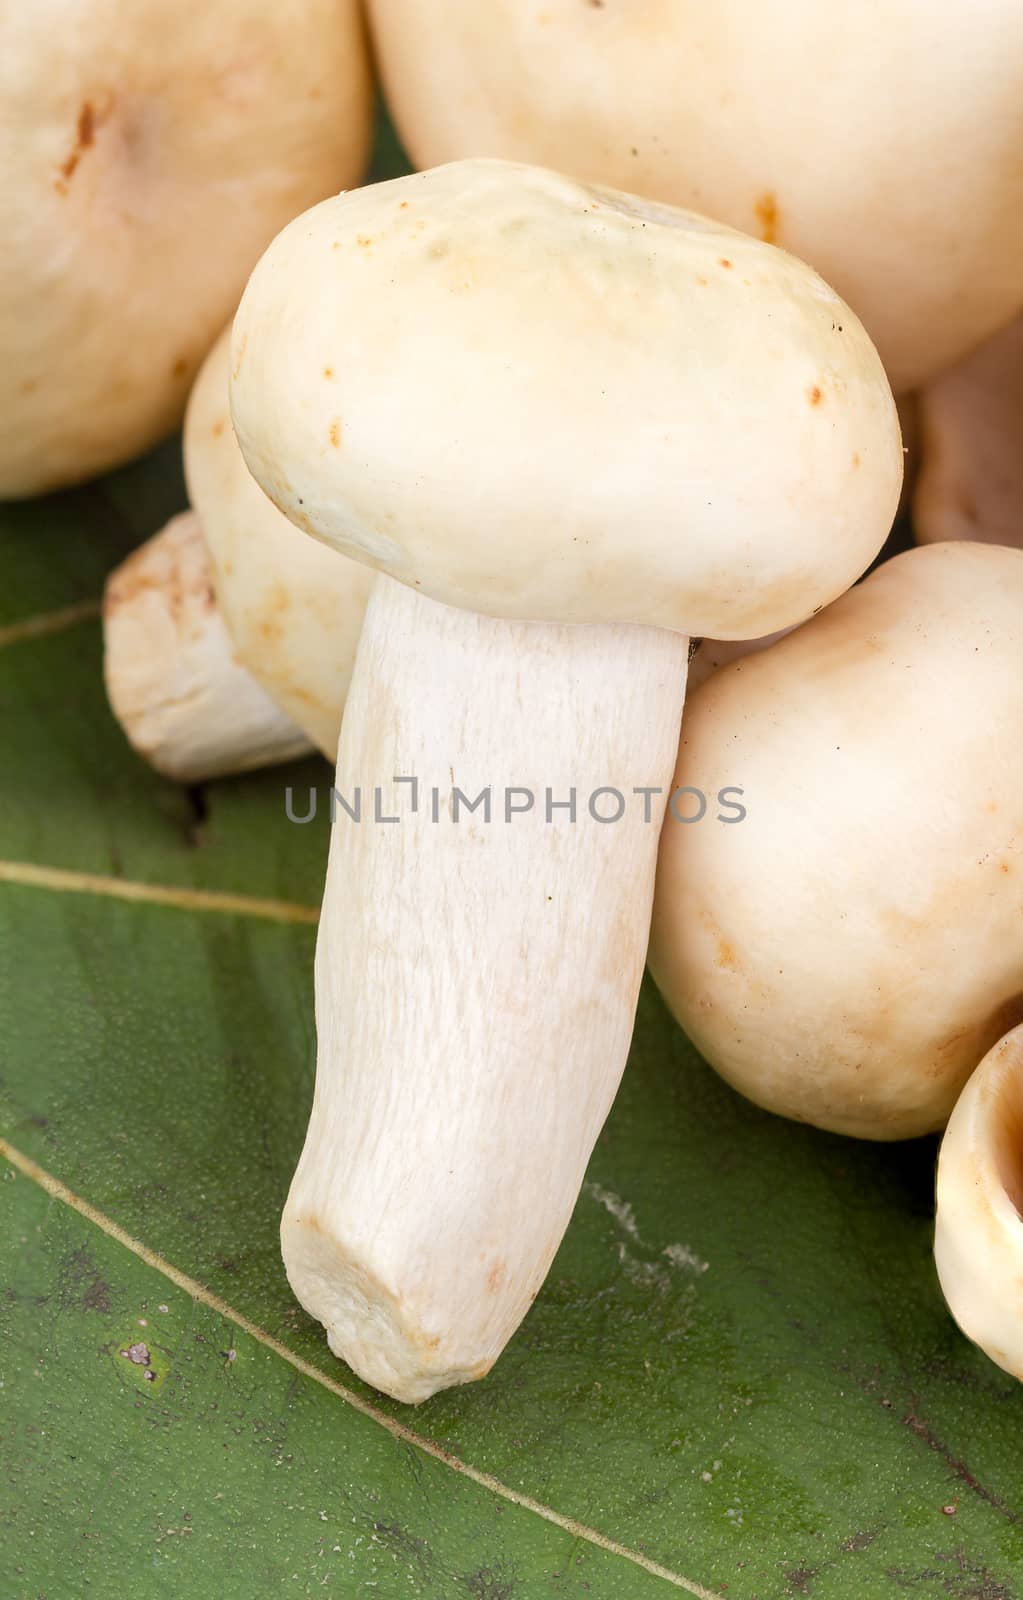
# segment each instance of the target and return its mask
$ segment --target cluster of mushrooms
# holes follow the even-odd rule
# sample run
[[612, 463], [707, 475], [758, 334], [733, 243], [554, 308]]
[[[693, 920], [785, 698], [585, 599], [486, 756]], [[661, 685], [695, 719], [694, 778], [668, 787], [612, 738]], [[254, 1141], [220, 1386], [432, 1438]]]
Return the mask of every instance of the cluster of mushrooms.
[[[0, 93], [19, 135], [19, 176], [3, 193], [0, 494], [23, 497], [84, 479], [138, 453], [181, 420], [190, 505], [110, 577], [105, 601], [106, 675], [112, 707], [134, 746], [168, 777], [194, 782], [319, 750], [336, 759], [338, 792], [316, 956], [317, 1082], [308, 1135], [280, 1225], [288, 1280], [339, 1356], [376, 1387], [409, 1402], [487, 1373], [543, 1285], [625, 1066], [645, 959], [669, 1007], [708, 1063], [770, 1111], [856, 1137], [898, 1140], [947, 1127], [938, 1169], [937, 1268], [954, 1317], [997, 1363], [1023, 1378], [1023, 556], [1023, 13], [1018, 1], [885, 0], [868, 15], [807, 0], [721, 0], [699, 8], [663, 0], [233, 0], [182, 19], [168, 0], [49, 0], [11, 17]], [[366, 187], [375, 62], [415, 174]], [[739, 787], [743, 816], [690, 820], [675, 799]], [[908, 494], [918, 546], [870, 569]]]

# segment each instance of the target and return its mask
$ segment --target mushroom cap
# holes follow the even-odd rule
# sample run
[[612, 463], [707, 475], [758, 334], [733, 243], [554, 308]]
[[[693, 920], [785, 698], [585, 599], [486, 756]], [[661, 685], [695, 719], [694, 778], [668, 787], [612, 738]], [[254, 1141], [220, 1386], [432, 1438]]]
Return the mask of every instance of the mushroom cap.
[[1015, 733], [1023, 724], [1023, 551], [962, 543], [918, 547], [887, 562], [830, 608], [772, 647], [715, 673], [687, 704], [676, 781], [713, 795], [727, 784], [742, 787], [747, 816], [737, 823], [667, 821], [662, 837], [650, 956], [652, 973], [669, 1007], [707, 1060], [736, 1088], [771, 1111], [844, 1133], [889, 1140], [940, 1128], [977, 1060], [1022, 1014], [1020, 888], [1023, 877], [1023, 749]]
[[169, 0], [34, 0], [7, 8], [0, 68], [0, 233], [0, 349], [0, 497], [27, 495], [83, 479], [139, 452], [179, 423], [194, 371], [235, 305], [253, 261], [279, 228], [306, 205], [360, 177], [371, 129], [371, 80], [357, 0], [230, 0], [186, 11]]
[[1023, 1380], [1023, 1027], [1017, 1026], [990, 1050], [971, 1077], [954, 1108], [941, 1147], [938, 1166], [935, 1258], [942, 1290], [958, 1325], [993, 1361], [1017, 1378]]
[[966, 353], [1021, 309], [1019, 263], [1023, 254], [1023, 10], [1017, 0], [942, 6], [938, 27], [930, 0], [881, 0], [870, 8], [797, 0], [765, 5], [762, 0], [632, 0], [626, 4], [548, 0], [541, 6], [510, 0], [370, 0], [369, 11], [387, 99], [406, 147], [419, 167], [477, 155], [531, 161], [714, 215], [811, 261], [859, 313], [882, 353], [895, 390], [913, 387]]
[[1023, 315], [920, 393], [918, 405], [921, 422], [923, 461], [913, 500], [914, 530], [919, 543], [966, 539], [1023, 547]]
[[811, 270], [790, 256], [694, 215], [513, 163], [472, 160], [327, 200], [285, 228], [256, 266], [234, 321], [231, 405], [239, 442], [253, 476], [287, 516], [309, 532], [444, 604], [530, 621], [643, 623], [722, 638], [757, 636], [800, 620], [847, 588], [884, 542], [899, 495], [903, 461], [895, 406], [877, 354], [856, 318]]
[[230, 328], [226, 329], [205, 360], [188, 402], [184, 433], [184, 464], [190, 499], [199, 518], [212, 562], [217, 599], [238, 659], [331, 760], [335, 759], [340, 723], [373, 574], [369, 569], [302, 535], [272, 504], [249, 473], [235, 439], [229, 412]]

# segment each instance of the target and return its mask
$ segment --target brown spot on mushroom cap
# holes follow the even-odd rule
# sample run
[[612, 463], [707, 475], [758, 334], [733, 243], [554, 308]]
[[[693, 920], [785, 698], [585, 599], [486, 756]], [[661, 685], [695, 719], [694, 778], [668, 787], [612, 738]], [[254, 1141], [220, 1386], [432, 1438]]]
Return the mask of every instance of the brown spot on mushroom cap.
[[82, 105], [78, 115], [74, 145], [59, 169], [63, 182], [58, 182], [58, 187], [62, 192], [66, 192], [66, 182], [70, 180], [77, 168], [84, 152], [94, 145], [97, 122], [95, 111], [91, 101], [85, 100]]
[[323, 378], [329, 379], [333, 377], [334, 373], [333, 367], [329, 366], [325, 366], [323, 369]]
[[80, 109], [77, 126], [77, 140], [79, 149], [83, 150], [92, 146], [94, 142], [95, 128], [95, 114], [91, 102], [85, 101]]
[[488, 1274], [486, 1282], [488, 1291], [492, 1293], [496, 1293], [500, 1287], [504, 1279], [505, 1273], [505, 1265], [502, 1261], [498, 1261], [493, 1265]]
[[175, 378], [180, 378], [185, 376], [188, 370], [189, 364], [185, 357], [180, 357], [175, 360], [171, 369], [171, 375]]
[[727, 970], [738, 971], [738, 962], [734, 947], [724, 936], [719, 936], [717, 942], [716, 962], [719, 967]]
[[223, 435], [226, 427], [226, 418], [221, 417], [212, 425], [211, 432], [213, 437], [219, 437]]
[[733, 262], [728, 258], [719, 258], [719, 263], [722, 268], [729, 269], [733, 268]]
[[770, 191], [765, 191], [757, 200], [754, 208], [755, 214], [760, 224], [762, 242], [772, 244], [776, 242], [778, 230], [779, 210], [776, 195]]
[[329, 437], [331, 445], [336, 448], [340, 448], [341, 438], [341, 420], [335, 417], [330, 424], [329, 433]]
[[809, 403], [815, 407], [819, 406], [822, 402], [824, 397], [823, 391], [820, 386], [815, 384], [809, 389], [808, 393]]

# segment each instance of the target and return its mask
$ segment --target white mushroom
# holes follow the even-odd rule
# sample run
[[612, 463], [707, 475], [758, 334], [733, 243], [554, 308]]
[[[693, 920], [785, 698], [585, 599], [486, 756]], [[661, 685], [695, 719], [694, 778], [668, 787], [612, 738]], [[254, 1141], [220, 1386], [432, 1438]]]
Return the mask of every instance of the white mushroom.
[[186, 784], [295, 758], [313, 749], [308, 739], [239, 662], [216, 602], [207, 547], [196, 515], [188, 511], [172, 519], [161, 532], [133, 553], [108, 580], [104, 600], [104, 672], [111, 709], [133, 746], [163, 775]]
[[184, 431], [184, 467], [195, 515], [175, 520], [127, 560], [109, 579], [104, 605], [105, 673], [112, 708], [134, 746], [166, 776], [193, 782], [293, 758], [318, 746], [332, 761], [372, 575], [366, 568], [303, 536], [275, 507], [246, 470], [228, 415], [229, 328], [206, 358], [189, 400]]
[[1020, 885], [1023, 868], [1023, 770], [1012, 731], [1023, 725], [1023, 551], [962, 543], [916, 548], [889, 561], [818, 616], [767, 650], [716, 672], [688, 703], [675, 783], [715, 793], [724, 785], [741, 788], [745, 818], [690, 826], [668, 823], [662, 837], [650, 954], [651, 971], [670, 1008], [706, 1059], [736, 1088], [770, 1110], [843, 1133], [878, 1139], [905, 1138], [942, 1127], [977, 1059], [1022, 1015]]
[[[779, 640], [792, 629], [784, 629], [753, 640], [718, 640], [707, 638], [695, 644], [690, 660], [686, 691], [691, 694], [720, 668], [751, 654], [756, 654]], [[919, 454], [916, 395], [904, 395], [896, 398], [900, 426], [902, 434], [905, 467], [895, 529], [879, 559], [906, 547], [907, 535], [902, 523], [903, 516], [908, 510], [912, 490], [916, 480]]]
[[1023, 547], [1023, 316], [949, 372], [924, 389], [919, 399], [924, 459], [913, 505], [916, 537], [922, 544], [958, 538]]
[[185, 8], [170, 0], [27, 0], [5, 8], [0, 74], [0, 350], [0, 498], [32, 494], [91, 476], [141, 451], [179, 422], [194, 372], [233, 308], [254, 260], [282, 224], [312, 202], [359, 178], [369, 149], [372, 91], [358, 0], [230, 0]]
[[308, 1137], [281, 1224], [284, 1259], [296, 1295], [326, 1326], [331, 1347], [371, 1383], [409, 1401], [487, 1371], [545, 1279], [625, 1063], [646, 947], [657, 837], [677, 742], [690, 633], [741, 636], [788, 625], [841, 592], [881, 546], [899, 495], [901, 451], [894, 404], [877, 355], [855, 317], [802, 263], [703, 219], [524, 166], [470, 161], [326, 201], [286, 228], [254, 271], [235, 320], [232, 408], [242, 453], [265, 490], [298, 525], [385, 572], [372, 591], [341, 735], [336, 788], [362, 820], [337, 810], [317, 953], [318, 1082]]
[[232, 428], [229, 405], [230, 331], [228, 327], [206, 361], [189, 400], [184, 433], [185, 474], [191, 501], [200, 519], [212, 559], [216, 593], [239, 660], [319, 748], [333, 760], [372, 576], [363, 565], [345, 559], [327, 546], [303, 537], [262, 491], [246, 467]]
[[989, 1051], [970, 1078], [952, 1114], [942, 1143], [938, 1167], [935, 1257], [942, 1290], [958, 1325], [994, 1362], [1018, 1379], [1023, 1379], [1023, 1026], [1016, 1026]]
[[407, 149], [420, 167], [464, 157], [496, 156], [537, 163], [704, 212], [782, 246], [811, 262], [857, 311], [877, 344], [896, 392], [914, 387], [968, 352], [1023, 308], [1023, 163], [1023, 9], [1017, 0], [935, 7], [926, 0], [881, 0], [870, 8], [810, 0], [716, 0], [702, 4], [645, 0], [370, 0], [369, 12], [388, 101]]

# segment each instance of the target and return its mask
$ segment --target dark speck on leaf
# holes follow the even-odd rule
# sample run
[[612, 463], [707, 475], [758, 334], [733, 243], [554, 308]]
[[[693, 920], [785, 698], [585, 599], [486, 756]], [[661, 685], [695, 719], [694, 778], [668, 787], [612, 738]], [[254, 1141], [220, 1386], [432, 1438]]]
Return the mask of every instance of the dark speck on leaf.
[[79, 1311], [106, 1314], [111, 1311], [111, 1289], [109, 1284], [97, 1270], [91, 1255], [85, 1248], [77, 1248], [71, 1252], [62, 1264], [59, 1285], [59, 1304], [62, 1311]]
[[798, 1595], [809, 1595], [811, 1591], [811, 1584], [816, 1575], [816, 1569], [804, 1568], [792, 1568], [784, 1574], [790, 1593]]
[[875, 1541], [878, 1536], [876, 1531], [867, 1530], [853, 1535], [843, 1542], [841, 1548], [844, 1552], [857, 1553], [866, 1549]]
[[465, 1585], [469, 1595], [475, 1600], [511, 1600], [518, 1588], [514, 1578], [506, 1576], [492, 1568], [480, 1568], [466, 1578]]

